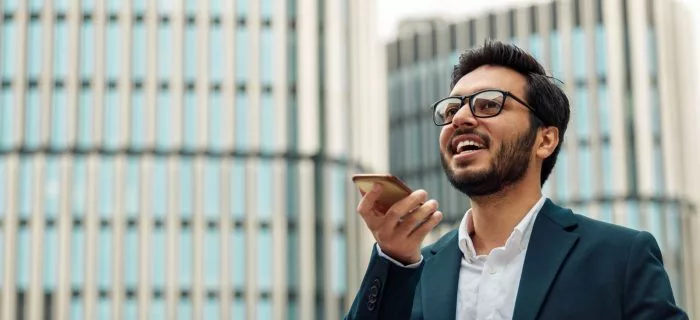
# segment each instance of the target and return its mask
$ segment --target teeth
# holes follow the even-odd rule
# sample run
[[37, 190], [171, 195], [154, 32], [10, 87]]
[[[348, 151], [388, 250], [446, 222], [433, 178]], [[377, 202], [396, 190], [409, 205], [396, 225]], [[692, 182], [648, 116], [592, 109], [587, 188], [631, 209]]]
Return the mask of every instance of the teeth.
[[476, 142], [469, 140], [464, 140], [466, 141], [461, 141], [457, 146], [457, 151], [460, 152], [464, 151], [464, 148], [468, 146], [475, 146], [480, 149], [486, 148], [485, 147], [485, 146]]

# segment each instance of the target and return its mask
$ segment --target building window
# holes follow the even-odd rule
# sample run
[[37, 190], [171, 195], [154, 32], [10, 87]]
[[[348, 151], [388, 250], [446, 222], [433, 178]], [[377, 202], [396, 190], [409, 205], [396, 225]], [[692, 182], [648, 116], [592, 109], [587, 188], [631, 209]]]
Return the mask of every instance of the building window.
[[[198, 59], [196, 50], [199, 48], [197, 38], [197, 26], [192, 24], [184, 24], [184, 66], [184, 77], [186, 82], [194, 81], [196, 80]], [[222, 55], [222, 52], [215, 52], [216, 55]], [[209, 35], [213, 38], [214, 34]], [[214, 43], [218, 41], [213, 41], [210, 43]], [[220, 65], [218, 69], [222, 69]], [[214, 55], [213, 51], [211, 55]]]
[[[28, 56], [26, 66], [29, 78], [32, 79], [38, 79], [41, 75], [41, 70], [43, 66], [43, 60], [42, 56], [44, 52], [43, 49], [42, 25], [40, 20], [33, 20], [28, 21], [28, 27], [27, 52]], [[3, 54], [8, 56], [6, 61], [3, 66], [14, 71], [16, 62], [15, 58], [15, 50], [10, 49], [17, 46], [16, 42], [10, 44], [6, 42], [3, 47]], [[10, 28], [14, 29], [14, 22], [10, 21], [11, 22], [5, 22], [5, 28]], [[5, 77], [13, 77], [17, 75], [13, 72], [12, 74], [6, 74]], [[55, 52], [57, 52], [57, 48], [53, 48]], [[12, 38], [16, 37], [12, 34]]]
[[37, 148], [41, 146], [41, 133], [43, 129], [41, 122], [42, 115], [40, 94], [38, 88], [34, 87], [35, 88], [29, 88], [26, 94], [26, 101], [24, 125], [24, 144], [26, 148]]
[[[82, 21], [83, 25], [80, 30], [80, 65], [81, 77], [85, 79], [93, 78], [94, 73], [94, 51], [95, 43], [94, 41], [95, 37], [94, 26], [92, 20], [85, 20]], [[82, 1], [84, 4], [89, 1]]]
[[[107, 76], [108, 80], [114, 80], [118, 78], [121, 70], [122, 60], [122, 52], [121, 47], [122, 43], [120, 25], [116, 22], [108, 22], [106, 30], [105, 49], [106, 62], [105, 60]], [[168, 55], [172, 54], [169, 51]], [[172, 66], [168, 67], [172, 69]]]
[[249, 111], [248, 98], [246, 92], [238, 92], [236, 96], [236, 114], [235, 118], [236, 120], [235, 131], [236, 129], [235, 136], [236, 140], [235, 145], [237, 150], [242, 150], [240, 151], [248, 150], [250, 146], [248, 138], [249, 130], [248, 126], [249, 116]]
[[67, 121], [68, 113], [66, 92], [64, 88], [55, 88], [53, 92], [53, 99], [51, 117], [51, 127], [50, 144], [55, 148], [65, 148], [67, 145]]
[[[210, 26], [209, 43], [209, 64], [208, 68], [210, 81], [215, 82], [222, 82], [225, 74], [231, 71], [225, 70], [225, 64], [224, 59], [227, 56], [224, 48], [224, 44], [227, 40], [225, 38], [220, 24], [213, 24]], [[196, 60], [191, 63], [196, 63]], [[196, 37], [196, 34], [192, 35]]]
[[[248, 66], [249, 62], [249, 58], [248, 56], [250, 43], [249, 40], [249, 34], [247, 28], [244, 26], [239, 26], [236, 30], [236, 37], [235, 35], [236, 46], [235, 44], [236, 51], [235, 55], [236, 59], [236, 79], [237, 83], [244, 83], [248, 81], [249, 73]], [[244, 1], [237, 1], [240, 3]]]

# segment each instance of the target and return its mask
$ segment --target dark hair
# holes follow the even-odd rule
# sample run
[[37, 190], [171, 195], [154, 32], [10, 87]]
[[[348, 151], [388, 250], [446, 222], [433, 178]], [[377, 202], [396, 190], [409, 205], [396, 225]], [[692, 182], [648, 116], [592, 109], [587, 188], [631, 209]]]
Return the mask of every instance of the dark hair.
[[551, 81], [552, 77], [547, 76], [544, 67], [531, 55], [514, 45], [492, 40], [486, 40], [482, 46], [466, 51], [460, 56], [458, 64], [454, 66], [450, 88], [451, 90], [463, 76], [484, 65], [496, 65], [509, 68], [523, 75], [527, 80], [525, 100], [544, 118], [540, 120], [534, 113], [530, 112], [530, 134], [544, 126], [556, 126], [559, 130], [559, 143], [552, 154], [543, 161], [541, 173], [541, 185], [544, 185], [554, 166], [563, 141], [570, 117], [570, 108], [567, 96], [560, 88]]

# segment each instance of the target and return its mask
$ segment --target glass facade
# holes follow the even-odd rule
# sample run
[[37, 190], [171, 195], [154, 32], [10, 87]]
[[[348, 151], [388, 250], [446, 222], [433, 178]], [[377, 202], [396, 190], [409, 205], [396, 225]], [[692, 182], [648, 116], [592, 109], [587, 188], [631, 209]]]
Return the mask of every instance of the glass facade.
[[[447, 85], [434, 90], [419, 90], [450, 79], [452, 69], [435, 67], [435, 65], [456, 65], [458, 54], [484, 40], [468, 41], [458, 37], [498, 35], [507, 36], [503, 40], [523, 46], [543, 63], [549, 74], [562, 82], [555, 82], [568, 93], [572, 111], [572, 118], [555, 169], [544, 187], [545, 195], [562, 205], [573, 208], [578, 213], [602, 220], [652, 232], [660, 244], [676, 297], [683, 305], [691, 302], [685, 282], [690, 271], [684, 267], [684, 241], [685, 237], [681, 225], [694, 208], [689, 199], [680, 198], [668, 189], [664, 159], [681, 156], [664, 154], [661, 110], [665, 108], [658, 84], [658, 33], [651, 18], [641, 25], [622, 24], [637, 12], [623, 11], [618, 21], [604, 21], [604, 4], [616, 0], [604, 0], [586, 4], [582, 1], [556, 1], [496, 13], [488, 21], [508, 21], [509, 30], [492, 30], [500, 26], [496, 23], [487, 23], [478, 28], [485, 16], [447, 25], [434, 24], [431, 30], [406, 33], [387, 45], [388, 67], [387, 85], [390, 116], [390, 170], [414, 188], [424, 188], [439, 202], [445, 215], [444, 226], [435, 231], [436, 237], [457, 225], [469, 206], [468, 199], [454, 190], [444, 176], [437, 147], [440, 129], [432, 124], [430, 112], [431, 104], [449, 93]], [[629, 51], [619, 52], [622, 57], [610, 57], [607, 46], [611, 43], [609, 29], [616, 24], [627, 34], [632, 34], [629, 28], [642, 27], [641, 36], [627, 38], [628, 43], [639, 42], [648, 52], [642, 70], [648, 70], [648, 74], [640, 74], [630, 66], [633, 56]], [[533, 23], [527, 35], [517, 35], [514, 29], [522, 15]], [[448, 43], [425, 56], [418, 43]], [[637, 97], [648, 97], [648, 115], [640, 116], [639, 112], [644, 112]], [[613, 76], [622, 76], [619, 82], [611, 82], [611, 68], [623, 68]], [[645, 17], [655, 17], [653, 6], [647, 5]], [[625, 170], [625, 181], [617, 181], [619, 167]], [[613, 141], [623, 141], [625, 150], [621, 153]], [[611, 66], [610, 61], [627, 61], [625, 66]], [[624, 105], [610, 105], [614, 98], [620, 98]], [[651, 181], [646, 189], [640, 187], [640, 180]], [[620, 112], [624, 118], [618, 120], [612, 116]], [[423, 70], [430, 65], [431, 74]], [[650, 160], [640, 162], [640, 156]], [[469, 44], [458, 48], [457, 43]], [[648, 143], [651, 148], [646, 150], [644, 143]]]
[[[310, 110], [297, 102], [301, 89], [326, 96], [325, 72], [315, 88], [299, 82], [300, 33], [318, 40], [316, 51], [321, 58], [340, 51], [337, 70], [350, 70], [349, 44], [330, 50], [324, 45], [324, 25], [332, 20], [346, 36], [353, 32], [346, 0], [327, 18], [323, 1], [236, 1], [234, 6], [222, 1], [187, 1], [177, 2], [57, 1], [49, 12], [42, 1], [3, 1], [1, 6], [0, 39], [0, 235], [2, 318], [29, 315], [50, 319], [60, 313], [64, 319], [150, 318], [241, 318], [270, 319], [278, 313], [293, 319], [319, 319], [341, 317], [351, 299], [348, 260], [360, 238], [348, 232], [354, 202], [349, 174], [365, 170], [348, 151], [338, 155], [326, 154], [325, 135], [350, 137], [350, 120], [339, 129], [325, 129], [323, 117], [317, 117], [319, 130], [304, 138], [320, 143], [318, 150], [300, 152], [303, 113]], [[320, 28], [301, 30], [297, 15], [301, 7], [318, 11]], [[330, 107], [321, 99], [313, 112], [324, 115]], [[351, 82], [343, 78], [340, 89], [348, 98]], [[310, 260], [315, 272], [307, 273], [305, 260]], [[303, 233], [312, 233], [311, 244]]]

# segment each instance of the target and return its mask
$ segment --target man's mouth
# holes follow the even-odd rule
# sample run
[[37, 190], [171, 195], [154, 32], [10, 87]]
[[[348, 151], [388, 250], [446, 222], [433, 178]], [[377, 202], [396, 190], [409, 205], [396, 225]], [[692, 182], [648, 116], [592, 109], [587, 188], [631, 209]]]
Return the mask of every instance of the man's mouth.
[[488, 148], [488, 143], [486, 142], [486, 138], [483, 138], [478, 135], [474, 134], [465, 134], [463, 135], [459, 135], [452, 139], [451, 150], [454, 155], [458, 155], [464, 153], [471, 153]]
[[485, 145], [471, 140], [465, 140], [458, 143], [456, 148], [455, 150], [455, 154], [460, 154], [465, 152], [469, 152], [476, 151], [483, 149], [487, 149]]

